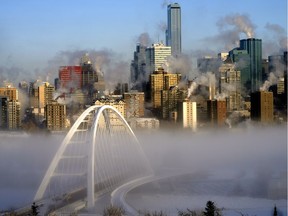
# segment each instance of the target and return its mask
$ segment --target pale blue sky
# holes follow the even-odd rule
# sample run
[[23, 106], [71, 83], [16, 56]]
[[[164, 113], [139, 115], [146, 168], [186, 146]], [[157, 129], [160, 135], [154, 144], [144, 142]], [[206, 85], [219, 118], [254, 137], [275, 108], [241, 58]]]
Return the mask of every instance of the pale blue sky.
[[[0, 8], [0, 75], [6, 72], [6, 68], [16, 67], [26, 71], [41, 70], [46, 67], [49, 61], [62, 51], [87, 50], [100, 50], [107, 49], [118, 54], [127, 62], [131, 62], [139, 34], [148, 33], [154, 43], [165, 38], [162, 26], [166, 24], [167, 10], [167, 4], [173, 1], [153, 0], [104, 0], [100, 1], [94, 0], [2, 0]], [[239, 1], [223, 0], [178, 0], [182, 11], [182, 45], [184, 53], [190, 53], [197, 50], [213, 48], [205, 39], [213, 37], [219, 33], [216, 24], [219, 19], [235, 13], [247, 15], [255, 26], [255, 37], [270, 40], [276, 39], [274, 35], [265, 28], [267, 23], [280, 25], [287, 32], [287, 0], [277, 0], [273, 1], [263, 0], [243, 0]], [[221, 51], [218, 45], [214, 52]], [[244, 33], [241, 37], [245, 37]]]

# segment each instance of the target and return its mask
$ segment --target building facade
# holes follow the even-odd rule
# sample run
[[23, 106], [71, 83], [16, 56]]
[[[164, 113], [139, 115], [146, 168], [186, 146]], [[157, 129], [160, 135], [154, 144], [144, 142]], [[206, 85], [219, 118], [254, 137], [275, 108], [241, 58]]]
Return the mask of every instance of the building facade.
[[207, 113], [208, 121], [210, 121], [212, 125], [214, 125], [223, 126], [226, 120], [227, 113], [226, 106], [226, 100], [208, 100], [207, 103]]
[[180, 122], [184, 129], [185, 128], [190, 128], [194, 131], [196, 131], [197, 127], [197, 103], [192, 101], [187, 100], [181, 101], [183, 102], [178, 103], [178, 114], [177, 121]]
[[[100, 105], [100, 106], [104, 105], [108, 105], [113, 106], [125, 119], [126, 117], [126, 110], [125, 103], [123, 100], [119, 99], [114, 99], [104, 98], [100, 98], [102, 99], [98, 99], [93, 103], [96, 105]], [[110, 124], [114, 126], [118, 126], [120, 127], [123, 125], [121, 120], [118, 117], [113, 111], [109, 111], [109, 114]], [[105, 125], [104, 118], [100, 118], [100, 125]]]
[[167, 28], [168, 26], [166, 33], [166, 45], [171, 47], [172, 55], [175, 56], [181, 54], [182, 48], [182, 44], [181, 46], [182, 41], [181, 36], [181, 8], [179, 4], [177, 3], [172, 3], [174, 4], [169, 4], [167, 8]]
[[5, 87], [0, 87], [0, 96], [6, 96], [10, 99], [8, 100], [18, 100], [18, 92], [17, 88], [11, 87], [12, 86], [7, 86]]
[[145, 97], [144, 92], [130, 91], [131, 92], [124, 93], [124, 100], [126, 108], [126, 115], [127, 119], [130, 118], [137, 118], [144, 117], [144, 113], [145, 109], [144, 105]]
[[257, 121], [259, 121], [263, 123], [270, 123], [274, 121], [274, 113], [273, 115], [274, 109], [273, 98], [273, 94], [272, 92], [264, 91], [256, 91], [258, 92], [251, 93], [251, 119]]
[[[241, 87], [250, 92], [251, 85], [250, 80], [250, 68], [249, 64], [250, 58], [247, 50], [240, 50], [239, 48], [235, 48], [229, 52], [229, 59], [233, 62], [231, 63], [236, 63], [236, 67], [235, 69], [240, 71], [241, 73]], [[244, 93], [243, 94], [243, 96], [245, 96]], [[246, 91], [242, 91], [244, 92]]]
[[81, 89], [83, 81], [82, 80], [82, 67], [80, 66], [61, 66], [59, 69], [59, 88], [64, 88], [70, 91], [71, 92], [77, 89]]
[[58, 102], [54, 101], [45, 106], [45, 114], [46, 124], [46, 128], [51, 131], [62, 131], [66, 129], [66, 105], [57, 103]]
[[[162, 90], [161, 93], [161, 118], [163, 119], [167, 119], [176, 121], [177, 119], [177, 106], [179, 102], [185, 100], [183, 99], [187, 98], [187, 90], [184, 90], [180, 89], [176, 86], [173, 86], [168, 89], [170, 90]], [[176, 113], [176, 117], [175, 115]]]
[[235, 110], [240, 110], [241, 102], [241, 74], [240, 70], [236, 70], [234, 64], [228, 63], [224, 63], [219, 69], [219, 93], [225, 94], [227, 97], [227, 112], [231, 112]]
[[20, 108], [21, 108], [20, 104], [21, 103], [16, 100], [9, 100], [11, 99], [7, 96], [0, 96], [0, 128], [2, 129], [11, 130], [15, 130], [20, 129], [21, 125]]
[[240, 45], [239, 49], [242, 50], [246, 50], [249, 56], [249, 65], [250, 77], [249, 75], [250, 89], [248, 89], [252, 92], [259, 91], [260, 88], [262, 84], [262, 41], [261, 39], [251, 38], [247, 38], [249, 39], [244, 39], [240, 40]]
[[160, 123], [158, 119], [154, 118], [132, 118], [127, 120], [128, 123], [133, 130], [140, 130], [142, 131], [143, 129], [150, 130], [155, 130], [159, 129]]
[[133, 85], [132, 88], [135, 90], [143, 91], [143, 88], [145, 88], [145, 84], [148, 80], [148, 75], [150, 75], [146, 73], [146, 46], [139, 44], [137, 44], [136, 49], [136, 50], [134, 53], [134, 58], [131, 63], [130, 67], [130, 71], [131, 75], [130, 76], [130, 80]]
[[161, 91], [164, 90], [168, 90], [171, 88], [169, 87], [174, 87], [178, 85], [181, 79], [181, 74], [170, 74], [166, 72], [163, 71], [165, 70], [159, 70], [161, 71], [154, 72], [154, 73], [150, 75], [150, 82], [151, 96], [151, 100], [153, 108], [161, 108]]
[[157, 71], [160, 69], [158, 68], [163, 68], [163, 66], [167, 61], [167, 59], [170, 55], [171, 57], [171, 48], [170, 46], [166, 46], [162, 43], [158, 43], [156, 44], [152, 44], [152, 47], [147, 47], [146, 52], [146, 73], [151, 74], [155, 71]]

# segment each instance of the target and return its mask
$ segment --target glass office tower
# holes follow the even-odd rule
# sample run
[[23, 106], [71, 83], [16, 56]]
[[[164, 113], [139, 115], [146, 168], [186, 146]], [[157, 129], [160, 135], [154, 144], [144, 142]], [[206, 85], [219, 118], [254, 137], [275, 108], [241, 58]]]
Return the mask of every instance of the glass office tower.
[[182, 48], [181, 47], [181, 9], [179, 4], [177, 3], [172, 4], [168, 5], [168, 22], [167, 20], [168, 27], [166, 33], [166, 46], [170, 46], [171, 47], [172, 55], [175, 56], [176, 56], [181, 53]]
[[244, 39], [240, 40], [240, 50], [245, 50], [248, 52], [249, 58], [250, 80], [251, 88], [251, 92], [259, 91], [260, 88], [262, 84], [262, 39], [249, 38], [248, 39]]

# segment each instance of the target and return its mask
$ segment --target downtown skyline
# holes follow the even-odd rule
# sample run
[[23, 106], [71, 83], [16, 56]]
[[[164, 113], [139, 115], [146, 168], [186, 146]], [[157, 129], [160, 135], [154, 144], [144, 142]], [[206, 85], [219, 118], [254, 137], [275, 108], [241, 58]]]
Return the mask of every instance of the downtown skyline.
[[[3, 3], [0, 18], [1, 33], [0, 72], [0, 80], [17, 81], [24, 79], [49, 79], [51, 83], [57, 75], [59, 65], [76, 64], [78, 62], [69, 62], [69, 57], [78, 54], [80, 59], [84, 52], [104, 53], [110, 56], [109, 60], [110, 68], [105, 75], [110, 76], [108, 72], [119, 68], [129, 74], [129, 67], [136, 45], [142, 37], [149, 46], [160, 41], [165, 42], [165, 31], [167, 27], [167, 4], [178, 2], [181, 8], [182, 20], [182, 53], [192, 58], [200, 57], [208, 54], [213, 55], [237, 47], [237, 44], [231, 44], [231, 39], [242, 39], [247, 37], [242, 29], [236, 28], [234, 24], [228, 21], [232, 17], [241, 17], [251, 28], [253, 32], [252, 37], [263, 39], [263, 59], [279, 52], [281, 40], [286, 37], [286, 47], [287, 45], [287, 1], [281, 0], [269, 5], [257, 0], [252, 2], [248, 1], [234, 2], [232, 6], [226, 7], [230, 2], [226, 0], [214, 2], [202, 1], [193, 2], [184, 0], [176, 1], [117, 1], [113, 0], [102, 2], [96, 2], [88, 0], [77, 2], [63, 1], [59, 2], [53, 1], [42, 2], [31, 0], [25, 2], [15, 0]], [[225, 39], [229, 31], [236, 34], [232, 37]]]

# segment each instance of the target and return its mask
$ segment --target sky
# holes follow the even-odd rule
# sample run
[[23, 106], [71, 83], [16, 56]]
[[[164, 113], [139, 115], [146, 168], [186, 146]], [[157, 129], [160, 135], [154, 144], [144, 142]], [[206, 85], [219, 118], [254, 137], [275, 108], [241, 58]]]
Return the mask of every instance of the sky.
[[[129, 65], [133, 57], [133, 53], [141, 35], [145, 34], [149, 44], [165, 41], [164, 31], [167, 23], [167, 5], [174, 2], [167, 0], [126, 0], [122, 1], [116, 0], [97, 1], [93, 0], [78, 0], [74, 1], [66, 0], [10, 0], [1, 2], [0, 15], [0, 81], [7, 80], [14, 81], [24, 77], [27, 81], [29, 75], [33, 79], [50, 73], [50, 79], [54, 79], [57, 74], [57, 69], [60, 65], [71, 63], [67, 59], [68, 54], [81, 54], [92, 51], [97, 52], [105, 52], [113, 55], [113, 60], [117, 59], [117, 63], [112, 69], [119, 68], [119, 64], [123, 65], [122, 70], [129, 71]], [[267, 44], [266, 49], [276, 54], [275, 46], [283, 35], [287, 38], [287, 0], [279, 0], [271, 2], [260, 0], [243, 0], [239, 1], [221, 0], [214, 1], [208, 0], [197, 1], [193, 0], [177, 0], [181, 7], [182, 19], [182, 48], [184, 53], [193, 57], [203, 55], [227, 51], [228, 47], [224, 36], [225, 30], [236, 27], [227, 20], [232, 17], [242, 16], [254, 30], [254, 37], [262, 39]], [[236, 37], [245, 38], [245, 34], [238, 31]], [[271, 54], [264, 51], [264, 57]], [[62, 60], [63, 54], [67, 58]]]

